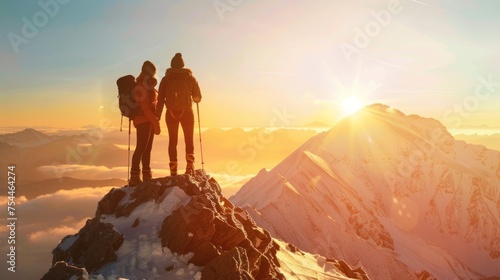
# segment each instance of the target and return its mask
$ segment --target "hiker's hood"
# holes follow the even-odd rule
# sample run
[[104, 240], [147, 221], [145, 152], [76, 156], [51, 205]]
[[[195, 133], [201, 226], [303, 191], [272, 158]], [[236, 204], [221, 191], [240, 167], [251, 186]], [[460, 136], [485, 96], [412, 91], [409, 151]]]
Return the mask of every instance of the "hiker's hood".
[[170, 77], [174, 79], [176, 79], [189, 78], [191, 75], [192, 77], [192, 71], [188, 68], [168, 68], [166, 71], [165, 75], [166, 77]]
[[150, 75], [145, 73], [146, 72], [141, 72], [141, 73], [136, 79], [137, 83], [139, 84], [143, 82], [145, 82], [149, 84], [150, 86], [154, 87], [157, 85], [157, 81], [156, 77]]

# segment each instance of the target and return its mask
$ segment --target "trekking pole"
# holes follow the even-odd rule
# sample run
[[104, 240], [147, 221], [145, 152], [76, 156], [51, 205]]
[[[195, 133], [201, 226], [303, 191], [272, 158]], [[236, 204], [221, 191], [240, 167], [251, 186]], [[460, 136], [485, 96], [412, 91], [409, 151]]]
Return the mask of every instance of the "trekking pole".
[[127, 182], [129, 182], [130, 178], [130, 153], [131, 131], [131, 119], [129, 119], [129, 124], [128, 135], [129, 133], [128, 140], [128, 159], [127, 176]]
[[196, 103], [197, 107], [198, 122], [199, 130], [200, 147], [202, 164], [202, 169], [204, 172], [204, 165], [203, 150], [202, 146], [201, 129], [200, 117], [199, 108], [199, 103]]
[[120, 130], [120, 132], [122, 132], [123, 120], [123, 114], [121, 117]]

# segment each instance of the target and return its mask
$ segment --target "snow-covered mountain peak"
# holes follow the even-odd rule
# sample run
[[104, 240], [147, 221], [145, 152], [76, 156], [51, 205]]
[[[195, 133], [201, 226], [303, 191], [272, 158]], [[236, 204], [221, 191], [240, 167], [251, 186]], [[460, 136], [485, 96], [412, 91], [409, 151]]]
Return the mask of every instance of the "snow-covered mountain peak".
[[114, 188], [99, 202], [95, 217], [87, 221], [86, 225], [76, 234], [65, 237], [53, 251], [53, 266], [42, 279], [90, 279], [94, 280], [123, 279], [260, 279], [357, 279], [369, 280], [363, 269], [353, 269], [344, 262], [306, 253], [287, 243], [272, 238], [269, 232], [257, 226], [248, 213], [230, 202], [222, 196], [220, 187], [214, 179], [209, 177], [202, 170], [197, 170], [195, 176], [182, 175], [154, 179], [134, 187]]
[[439, 279], [479, 279], [500, 274], [500, 152], [455, 140], [437, 120], [406, 114], [381, 104], [373, 104], [344, 119], [331, 129], [310, 139], [269, 172], [259, 174], [244, 185], [231, 201], [249, 212], [259, 225], [270, 231], [274, 236], [297, 245], [301, 249], [330, 257], [346, 259], [352, 264], [360, 263], [374, 279], [415, 279], [423, 275], [431, 275]]
[[0, 135], [0, 142], [4, 142], [10, 145], [21, 147], [34, 147], [42, 145], [50, 142], [54, 140], [54, 138], [41, 132], [31, 128], [27, 128], [18, 132]]
[[[446, 152], [449, 151], [448, 145], [454, 141], [453, 137], [440, 122], [434, 119], [421, 117], [417, 115], [406, 115], [398, 110], [382, 104], [374, 104], [364, 108], [342, 120], [330, 130], [319, 145], [323, 147], [326, 151], [332, 152], [337, 156], [342, 153], [352, 158], [360, 157], [365, 158], [370, 156], [369, 152], [380, 150], [384, 150], [395, 156], [400, 154], [400, 148], [406, 146], [419, 147], [431, 146]], [[337, 147], [346, 148], [343, 152]]]

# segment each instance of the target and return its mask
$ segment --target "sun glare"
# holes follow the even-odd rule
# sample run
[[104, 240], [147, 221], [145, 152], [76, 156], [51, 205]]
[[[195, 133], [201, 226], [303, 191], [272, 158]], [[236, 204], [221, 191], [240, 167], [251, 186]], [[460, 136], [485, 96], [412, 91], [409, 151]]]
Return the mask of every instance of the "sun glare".
[[345, 114], [350, 115], [362, 108], [362, 104], [358, 97], [352, 96], [351, 96], [347, 98], [342, 102], [342, 108]]

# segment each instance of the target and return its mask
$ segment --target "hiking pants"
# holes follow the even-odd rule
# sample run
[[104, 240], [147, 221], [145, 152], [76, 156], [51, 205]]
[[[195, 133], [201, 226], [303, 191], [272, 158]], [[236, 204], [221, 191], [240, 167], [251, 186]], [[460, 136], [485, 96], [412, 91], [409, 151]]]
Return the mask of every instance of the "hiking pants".
[[169, 136], [169, 145], [168, 149], [170, 162], [177, 162], [177, 152], [178, 134], [179, 122], [182, 128], [184, 135], [185, 145], [186, 151], [186, 155], [194, 154], [194, 145], [193, 141], [194, 133], [194, 114], [193, 110], [187, 110], [179, 112], [175, 111], [167, 110], [166, 115], [166, 120]]
[[151, 171], [150, 164], [151, 154], [153, 138], [154, 138], [154, 133], [152, 125], [150, 122], [137, 125], [136, 129], [137, 133], [137, 141], [135, 150], [132, 159], [131, 173], [139, 173], [140, 171], [139, 163], [142, 161], [142, 165], [143, 171]]

